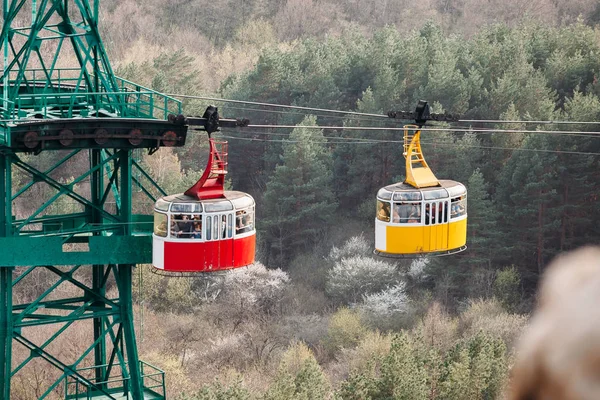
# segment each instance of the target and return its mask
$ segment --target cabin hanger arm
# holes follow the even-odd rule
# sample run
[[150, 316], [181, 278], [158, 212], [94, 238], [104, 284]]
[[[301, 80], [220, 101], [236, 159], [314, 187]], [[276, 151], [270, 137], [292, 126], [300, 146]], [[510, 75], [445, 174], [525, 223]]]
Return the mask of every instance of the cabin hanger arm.
[[427, 121], [450, 122], [458, 122], [460, 118], [460, 115], [445, 113], [431, 113], [430, 108], [427, 101], [421, 100], [420, 99], [414, 112], [400, 111], [390, 111], [387, 113], [388, 117], [397, 119], [408, 120], [414, 120], [416, 124], [420, 127], [426, 124]]
[[221, 118], [218, 112], [218, 107], [210, 105], [212, 106], [208, 106], [202, 117], [187, 117], [183, 115], [178, 115], [170, 114], [168, 118], [170, 122], [180, 125], [194, 126], [196, 130], [206, 131], [209, 136], [214, 132], [219, 131], [221, 127], [228, 128], [244, 127], [249, 125], [249, 119], [233, 119]]

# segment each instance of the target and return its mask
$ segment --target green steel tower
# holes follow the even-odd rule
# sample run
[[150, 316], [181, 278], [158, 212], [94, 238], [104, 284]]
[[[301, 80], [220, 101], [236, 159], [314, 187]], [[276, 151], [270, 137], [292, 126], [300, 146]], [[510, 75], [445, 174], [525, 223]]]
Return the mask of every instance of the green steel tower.
[[[162, 146], [184, 146], [188, 127], [182, 118], [169, 118], [170, 114], [181, 115], [181, 104], [176, 100], [114, 76], [98, 31], [98, 0], [3, 0], [3, 21], [1, 39], [3, 62], [0, 134], [0, 327], [0, 399], [16, 398], [14, 381], [33, 378], [35, 371], [43, 370], [48, 385], [36, 388], [37, 398], [93, 399], [161, 399], [165, 397], [164, 373], [139, 360], [134, 330], [132, 306], [132, 272], [136, 264], [151, 263], [152, 216], [133, 214], [133, 196], [163, 194], [133, 156], [135, 148], [152, 153]], [[28, 296], [14, 297], [25, 288]]]

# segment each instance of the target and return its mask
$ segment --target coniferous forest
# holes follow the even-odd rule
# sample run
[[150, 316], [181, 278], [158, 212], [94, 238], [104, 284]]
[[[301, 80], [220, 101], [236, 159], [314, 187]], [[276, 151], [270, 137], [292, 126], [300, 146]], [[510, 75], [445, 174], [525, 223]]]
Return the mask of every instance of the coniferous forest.
[[[600, 7], [595, 1], [509, 0], [496, 2], [428, 0], [417, 5], [403, 1], [348, 0], [340, 4], [328, 0], [159, 1], [110, 1], [102, 3], [102, 32], [116, 75], [166, 93], [380, 114], [395, 110], [413, 111], [419, 99], [428, 101], [434, 113], [452, 113], [464, 120], [503, 120], [499, 123], [435, 123], [421, 135], [425, 157], [438, 178], [460, 181], [468, 188], [468, 250], [457, 255], [427, 259], [388, 260], [373, 255], [375, 204], [377, 189], [405, 179], [401, 126], [409, 121], [184, 98], [185, 115], [199, 115], [213, 102], [224, 117], [247, 118], [254, 124], [297, 126], [289, 129], [227, 128], [216, 136], [229, 141], [229, 188], [249, 193], [257, 200], [257, 264], [217, 277], [168, 278], [150, 273], [150, 266], [140, 266], [136, 284], [136, 326], [141, 357], [166, 371], [169, 397], [178, 400], [239, 399], [502, 399], [507, 390], [517, 342], [536, 300], [536, 287], [548, 263], [559, 253], [600, 241]], [[140, 155], [141, 162], [168, 193], [182, 192], [199, 178], [209, 150], [204, 132], [192, 132], [184, 149], [163, 148], [154, 155]], [[32, 380], [12, 383], [18, 400], [34, 398], [46, 373], [42, 368]], [[151, 205], [139, 195], [138, 211], [151, 213]], [[379, 130], [343, 130], [343, 126], [384, 128]]]

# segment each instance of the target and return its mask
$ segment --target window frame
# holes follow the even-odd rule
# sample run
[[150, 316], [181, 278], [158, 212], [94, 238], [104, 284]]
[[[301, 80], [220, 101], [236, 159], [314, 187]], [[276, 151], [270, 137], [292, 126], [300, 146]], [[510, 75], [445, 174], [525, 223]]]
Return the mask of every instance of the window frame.
[[[450, 199], [446, 198], [447, 199], [438, 199], [425, 201], [423, 209], [424, 224], [427, 226], [432, 226], [446, 224], [450, 221], [449, 214], [448, 215]], [[428, 217], [428, 209], [432, 209], [432, 204], [436, 204], [436, 215], [430, 212]], [[433, 217], [435, 216], [435, 222], [433, 222]]]

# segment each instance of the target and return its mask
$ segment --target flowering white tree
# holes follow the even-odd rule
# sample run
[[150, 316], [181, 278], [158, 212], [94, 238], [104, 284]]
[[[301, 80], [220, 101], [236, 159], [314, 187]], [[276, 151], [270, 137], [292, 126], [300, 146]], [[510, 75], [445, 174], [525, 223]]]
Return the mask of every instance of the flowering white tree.
[[408, 310], [408, 297], [406, 293], [406, 284], [403, 282], [398, 282], [396, 285], [388, 287], [380, 292], [369, 294], [363, 296], [363, 301], [358, 307], [368, 318], [394, 318], [406, 313]]
[[341, 248], [333, 247], [330, 252], [329, 257], [330, 260], [335, 262], [340, 260], [343, 258], [347, 258], [357, 256], [366, 256], [372, 253], [371, 246], [367, 241], [362, 234], [360, 235], [351, 237], [349, 240], [347, 240]]
[[354, 256], [356, 257], [343, 258], [329, 271], [326, 287], [327, 292], [330, 296], [339, 301], [347, 304], [356, 303], [365, 295], [376, 293], [398, 282], [398, 273], [394, 265], [385, 262], [362, 256]]
[[290, 280], [288, 274], [280, 269], [268, 269], [262, 264], [257, 262], [245, 268], [234, 269], [228, 272], [224, 277], [222, 285], [221, 297], [249, 307], [256, 307], [265, 310], [271, 307], [280, 300], [283, 295], [285, 289]]

